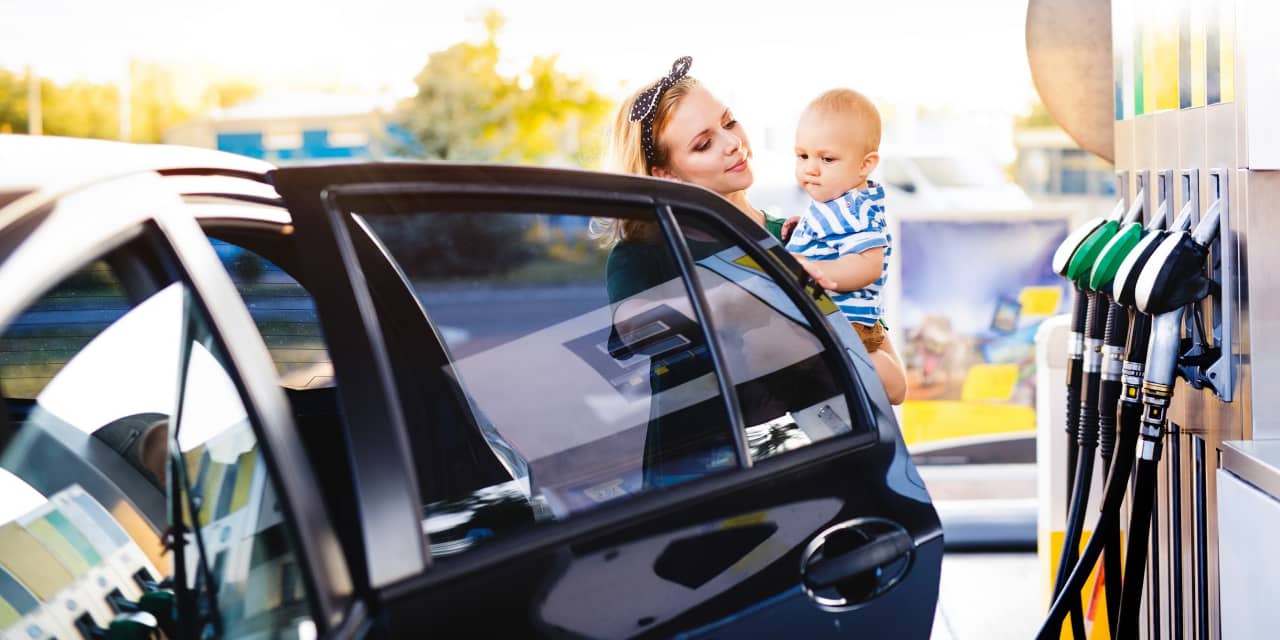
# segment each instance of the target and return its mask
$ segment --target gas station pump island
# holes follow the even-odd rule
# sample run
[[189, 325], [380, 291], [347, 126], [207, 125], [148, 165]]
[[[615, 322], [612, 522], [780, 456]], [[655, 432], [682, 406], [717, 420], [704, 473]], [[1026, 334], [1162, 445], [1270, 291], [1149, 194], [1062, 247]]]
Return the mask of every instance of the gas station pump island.
[[[1272, 209], [1280, 199], [1280, 43], [1274, 32], [1280, 7], [1274, 0], [1123, 0], [1076, 2], [1031, 0], [1028, 16], [1028, 51], [1038, 88], [1050, 112], [1081, 145], [1115, 163], [1119, 199], [1110, 215], [1078, 225], [1054, 254], [1053, 269], [1074, 287], [1075, 305], [1070, 322], [1045, 327], [1038, 342], [1067, 345], [1065, 381], [1040, 385], [1039, 436], [1041, 499], [1054, 506], [1041, 510], [1040, 549], [1048, 610], [1039, 638], [1262, 638], [1280, 635], [1280, 611], [1273, 597], [1280, 580], [1280, 448], [1280, 395], [1272, 389], [1280, 363], [1280, 337], [1269, 329], [1280, 320], [1280, 288], [1273, 284], [1280, 257], [1266, 246], [1280, 234]], [[1107, 126], [1098, 125], [1097, 108], [1061, 89], [1074, 83], [1096, 88], [1104, 76], [1111, 95]], [[1045, 64], [1063, 52], [1056, 39], [1073, 40], [1075, 64]], [[1110, 40], [1110, 74], [1098, 59]]]

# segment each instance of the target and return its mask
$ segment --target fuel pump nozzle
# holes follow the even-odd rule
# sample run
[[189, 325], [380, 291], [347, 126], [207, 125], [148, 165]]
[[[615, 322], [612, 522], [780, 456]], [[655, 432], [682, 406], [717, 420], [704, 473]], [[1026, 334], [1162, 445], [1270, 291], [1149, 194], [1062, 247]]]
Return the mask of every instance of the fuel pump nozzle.
[[1144, 404], [1137, 461], [1138, 468], [1134, 486], [1133, 505], [1121, 608], [1112, 636], [1120, 638], [1136, 637], [1149, 533], [1155, 499], [1156, 474], [1167, 424], [1167, 410], [1173, 394], [1174, 382], [1182, 355], [1181, 332], [1186, 306], [1200, 301], [1212, 291], [1213, 284], [1206, 270], [1207, 247], [1219, 231], [1220, 210], [1215, 205], [1190, 234], [1184, 230], [1173, 231], [1163, 238], [1141, 271], [1134, 290], [1138, 310], [1155, 314], [1143, 388]]
[[[1113, 239], [1121, 225], [1140, 219], [1145, 199], [1140, 192], [1135, 205], [1127, 210], [1122, 202], [1117, 203], [1109, 217], [1092, 221], [1075, 230], [1060, 246], [1054, 257], [1054, 269], [1075, 284], [1076, 298], [1068, 365], [1068, 411], [1066, 427], [1068, 439], [1067, 490], [1068, 510], [1055, 587], [1055, 596], [1063, 588], [1070, 568], [1076, 563], [1078, 546], [1093, 473], [1093, 457], [1098, 441], [1098, 395], [1101, 371], [1101, 350], [1109, 320], [1109, 301], [1090, 286], [1090, 278], [1101, 252]], [[1084, 634], [1083, 612], [1076, 591], [1076, 599], [1071, 611], [1073, 632], [1078, 638]]]

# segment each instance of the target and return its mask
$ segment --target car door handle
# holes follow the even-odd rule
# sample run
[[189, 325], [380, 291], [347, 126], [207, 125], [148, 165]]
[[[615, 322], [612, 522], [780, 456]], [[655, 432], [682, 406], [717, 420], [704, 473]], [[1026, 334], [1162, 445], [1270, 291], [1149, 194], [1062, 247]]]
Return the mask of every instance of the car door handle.
[[[803, 571], [807, 582], [814, 587], [820, 589], [834, 586], [890, 564], [909, 556], [914, 547], [913, 541], [905, 531], [897, 529], [877, 533], [862, 544], [832, 556], [824, 554], [823, 558], [805, 566]], [[821, 548], [825, 553], [827, 545], [823, 544]]]

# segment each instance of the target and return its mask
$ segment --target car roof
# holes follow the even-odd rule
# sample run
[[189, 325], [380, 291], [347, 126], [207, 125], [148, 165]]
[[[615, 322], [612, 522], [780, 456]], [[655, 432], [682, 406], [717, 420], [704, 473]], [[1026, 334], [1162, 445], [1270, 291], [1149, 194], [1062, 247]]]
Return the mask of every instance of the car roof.
[[208, 149], [170, 145], [140, 144], [101, 140], [13, 134], [0, 134], [0, 192], [60, 191], [119, 176], [142, 172], [200, 168], [263, 174], [275, 168], [270, 163], [239, 155]]

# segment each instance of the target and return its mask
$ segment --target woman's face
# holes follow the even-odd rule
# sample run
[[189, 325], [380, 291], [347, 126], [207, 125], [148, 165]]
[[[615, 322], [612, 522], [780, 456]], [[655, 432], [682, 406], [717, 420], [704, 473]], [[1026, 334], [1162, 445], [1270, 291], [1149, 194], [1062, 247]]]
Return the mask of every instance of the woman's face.
[[753, 182], [750, 144], [745, 133], [728, 108], [700, 85], [695, 85], [678, 104], [657, 141], [668, 151], [668, 167], [654, 167], [653, 176], [673, 178], [698, 185], [724, 195], [747, 189]]

